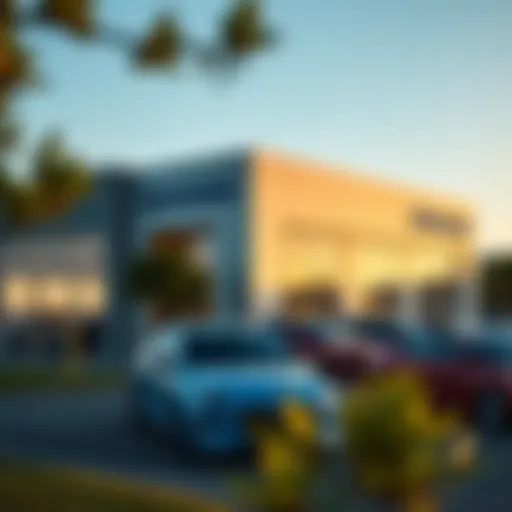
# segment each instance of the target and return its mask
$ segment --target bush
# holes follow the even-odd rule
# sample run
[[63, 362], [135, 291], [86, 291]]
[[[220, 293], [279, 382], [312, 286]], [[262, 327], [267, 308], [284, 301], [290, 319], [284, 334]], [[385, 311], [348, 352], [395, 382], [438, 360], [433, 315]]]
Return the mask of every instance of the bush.
[[[474, 455], [469, 448], [471, 444], [463, 425], [452, 415], [441, 416], [432, 405], [428, 391], [423, 382], [411, 372], [400, 372], [393, 375], [379, 376], [362, 383], [351, 392], [346, 405], [345, 418], [348, 457], [356, 480], [364, 490], [379, 498], [388, 499], [403, 506], [408, 510], [419, 510], [418, 503], [422, 502], [425, 510], [434, 510], [436, 486], [450, 476], [471, 464]], [[428, 507], [424, 505], [427, 501], [432, 504]], [[463, 435], [464, 443], [458, 442]]]
[[281, 412], [277, 426], [261, 425], [255, 425], [256, 451], [256, 461], [257, 477], [255, 482], [243, 486], [244, 498], [266, 512], [305, 512], [311, 510], [309, 506], [317, 478], [319, 474], [318, 458], [319, 454], [317, 438], [317, 430], [314, 418], [308, 409], [297, 403], [290, 403], [285, 406]]

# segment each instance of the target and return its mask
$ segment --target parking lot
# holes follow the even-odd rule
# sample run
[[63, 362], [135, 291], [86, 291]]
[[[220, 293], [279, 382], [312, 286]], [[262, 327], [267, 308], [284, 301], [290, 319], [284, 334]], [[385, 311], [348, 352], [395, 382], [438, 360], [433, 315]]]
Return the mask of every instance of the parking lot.
[[[232, 506], [237, 510], [233, 494], [233, 476], [242, 472], [250, 478], [250, 469], [245, 466], [210, 465], [188, 464], [175, 458], [172, 452], [161, 445], [141, 438], [134, 434], [125, 418], [122, 392], [110, 392], [97, 394], [63, 395], [3, 398], [0, 402], [0, 454], [6, 456], [24, 460], [48, 462], [87, 468], [113, 474], [134, 476], [144, 480], [172, 485]], [[462, 485], [452, 490], [446, 501], [446, 512], [466, 512], [486, 510], [497, 512], [509, 512], [512, 507], [512, 487], [509, 483], [512, 469], [512, 435], [505, 435], [499, 439], [485, 439], [482, 457], [474, 475]], [[372, 510], [364, 504], [350, 499], [350, 510]]]
[[84, 394], [68, 396], [51, 395], [16, 398], [5, 398], [0, 401], [0, 455], [32, 461], [32, 460], [87, 468], [109, 473], [138, 477], [159, 483], [166, 483], [223, 501], [229, 498], [226, 487], [228, 475], [219, 468], [189, 467], [183, 462], [178, 462], [170, 451], [164, 449], [163, 445], [152, 442], [135, 434], [125, 416], [124, 395], [119, 392], [96, 394]]

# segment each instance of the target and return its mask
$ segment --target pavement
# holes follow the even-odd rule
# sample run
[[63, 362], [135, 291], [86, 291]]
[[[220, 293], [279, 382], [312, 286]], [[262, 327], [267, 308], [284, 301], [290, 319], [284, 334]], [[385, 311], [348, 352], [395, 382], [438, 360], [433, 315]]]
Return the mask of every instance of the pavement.
[[[234, 474], [250, 477], [250, 470], [246, 467], [231, 466], [223, 464], [188, 464], [179, 461], [165, 445], [144, 438], [134, 432], [126, 416], [124, 398], [121, 392], [112, 391], [92, 394], [56, 395], [13, 397], [0, 397], [0, 455], [31, 461], [67, 465], [100, 471], [110, 474], [135, 477], [190, 492], [234, 507], [232, 482]], [[475, 473], [462, 484], [454, 488], [447, 496], [443, 512], [512, 512], [512, 432], [499, 437], [484, 440], [481, 461]], [[354, 503], [343, 510], [358, 511], [376, 510], [363, 504]]]
[[230, 488], [233, 475], [241, 470], [236, 466], [218, 465], [190, 464], [180, 461], [165, 444], [142, 436], [134, 431], [128, 419], [123, 395], [119, 392], [110, 392], [64, 395], [31, 396], [0, 398], [0, 455], [19, 460], [35, 461], [94, 470], [115, 475], [134, 477], [160, 484], [168, 484], [177, 489], [230, 505], [233, 501]]

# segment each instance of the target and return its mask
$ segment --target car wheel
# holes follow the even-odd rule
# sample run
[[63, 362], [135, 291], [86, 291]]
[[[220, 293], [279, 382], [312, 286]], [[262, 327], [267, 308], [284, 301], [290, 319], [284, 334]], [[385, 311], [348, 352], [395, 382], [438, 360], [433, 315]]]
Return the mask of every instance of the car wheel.
[[505, 396], [498, 391], [491, 391], [482, 394], [477, 401], [475, 413], [475, 418], [478, 428], [484, 432], [493, 433], [497, 433], [504, 429], [507, 418], [507, 400]]
[[166, 434], [166, 440], [174, 456], [182, 462], [195, 463], [201, 460], [202, 454], [197, 442], [194, 429], [189, 425], [185, 419], [185, 415], [179, 402], [171, 396], [168, 401], [169, 421], [170, 428]]

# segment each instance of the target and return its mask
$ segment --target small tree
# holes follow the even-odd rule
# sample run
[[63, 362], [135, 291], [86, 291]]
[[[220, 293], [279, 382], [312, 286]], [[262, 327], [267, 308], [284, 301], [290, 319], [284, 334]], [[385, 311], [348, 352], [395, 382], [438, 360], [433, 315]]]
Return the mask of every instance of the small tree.
[[[265, 20], [259, 0], [234, 0], [218, 22], [217, 36], [211, 41], [197, 40], [183, 29], [180, 19], [172, 13], [160, 13], [142, 35], [107, 24], [99, 15], [99, 0], [37, 0], [24, 2], [20, 0], [0, 0], [0, 215], [3, 231], [19, 231], [65, 214], [87, 196], [91, 190], [93, 182], [85, 161], [75, 157], [65, 150], [61, 140], [54, 136], [45, 138], [36, 152], [32, 168], [28, 169], [26, 180], [16, 180], [12, 167], [13, 158], [21, 138], [20, 130], [15, 120], [14, 106], [18, 98], [39, 83], [38, 48], [30, 49], [24, 42], [25, 35], [34, 29], [63, 34], [86, 44], [99, 43], [118, 48], [133, 64], [135, 69], [150, 72], [176, 70], [185, 59], [194, 60], [208, 70], [222, 70], [246, 60], [249, 54], [265, 49], [272, 40], [271, 32]], [[176, 283], [181, 289], [181, 297], [188, 304], [197, 301], [203, 287], [203, 281], [194, 271], [188, 278], [185, 286], [182, 281]], [[161, 308], [175, 310], [176, 305], [165, 303]]]
[[201, 64], [208, 64], [208, 69], [224, 69], [226, 64], [236, 64], [251, 53], [267, 47], [272, 37], [263, 15], [259, 0], [236, 0], [219, 21], [218, 37], [212, 41], [200, 41], [184, 31], [178, 18], [171, 13], [158, 15], [143, 35], [139, 36], [110, 25], [99, 19], [99, 0], [39, 0], [28, 2], [13, 0], [0, 0], [0, 205], [9, 227], [18, 229], [62, 214], [83, 198], [89, 188], [86, 183], [84, 162], [63, 153], [63, 146], [53, 138], [43, 144], [43, 151], [37, 152], [34, 168], [26, 182], [15, 182], [11, 168], [11, 158], [20, 134], [17, 125], [12, 121], [14, 101], [30, 87], [38, 84], [37, 50], [30, 50], [24, 43], [24, 34], [33, 29], [43, 29], [53, 32], [59, 32], [86, 43], [98, 42], [116, 47], [130, 58], [136, 69], [151, 71], [177, 69], [185, 57], [194, 59]]
[[130, 271], [129, 282], [130, 290], [147, 308], [153, 320], [157, 322], [183, 317], [201, 315], [207, 313], [211, 299], [211, 286], [210, 279], [204, 271], [195, 265], [182, 253], [178, 251], [171, 254], [154, 254], [150, 253], [139, 256], [134, 262]]
[[512, 316], [512, 254], [505, 254], [507, 253], [491, 257], [484, 263], [482, 271], [482, 284], [484, 313], [490, 318], [506, 318]]
[[242, 498], [264, 512], [306, 512], [310, 510], [318, 510], [314, 500], [315, 491], [321, 474], [319, 463], [320, 449], [318, 427], [314, 415], [309, 408], [297, 402], [289, 402], [284, 406], [275, 422], [255, 421], [253, 427], [256, 449], [256, 478], [250, 483], [242, 482], [241, 489]]
[[391, 375], [379, 376], [361, 384], [350, 393], [345, 413], [345, 423], [348, 453], [356, 481], [362, 488], [378, 498], [392, 503], [405, 512], [425, 511], [435, 512], [439, 510], [437, 500], [437, 486], [471, 465], [474, 457], [472, 439], [467, 430], [451, 416], [440, 416], [429, 401], [429, 393], [419, 378], [407, 371]]
[[94, 185], [92, 176], [88, 171], [85, 161], [73, 155], [66, 149], [60, 136], [55, 134], [45, 138], [35, 152], [33, 175], [30, 180], [16, 181], [8, 179], [4, 173], [1, 194], [2, 200], [0, 204], [10, 232], [15, 232], [20, 230], [57, 217], [68, 211], [88, 196]]

